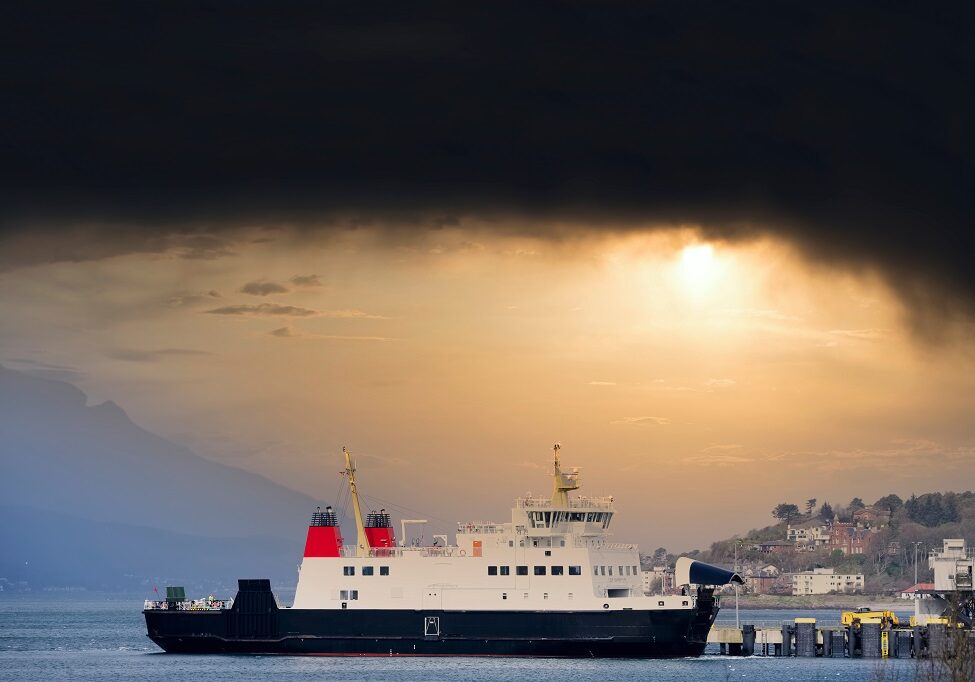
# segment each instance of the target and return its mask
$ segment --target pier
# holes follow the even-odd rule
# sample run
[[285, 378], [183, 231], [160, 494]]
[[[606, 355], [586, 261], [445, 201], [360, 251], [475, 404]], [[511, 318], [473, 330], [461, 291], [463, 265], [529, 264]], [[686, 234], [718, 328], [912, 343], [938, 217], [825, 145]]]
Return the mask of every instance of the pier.
[[[712, 626], [707, 643], [719, 645], [721, 654], [736, 656], [778, 656], [852, 658], [920, 658], [938, 657], [948, 654], [951, 639], [956, 633], [952, 633], [947, 619], [933, 619], [923, 626], [901, 627], [886, 627], [877, 619], [867, 619], [854, 625], [818, 624], [815, 618], [796, 618], [792, 621], [743, 624], [739, 627], [720, 625]], [[969, 639], [969, 646], [975, 646], [975, 631], [969, 628], [958, 630], [957, 635]]]

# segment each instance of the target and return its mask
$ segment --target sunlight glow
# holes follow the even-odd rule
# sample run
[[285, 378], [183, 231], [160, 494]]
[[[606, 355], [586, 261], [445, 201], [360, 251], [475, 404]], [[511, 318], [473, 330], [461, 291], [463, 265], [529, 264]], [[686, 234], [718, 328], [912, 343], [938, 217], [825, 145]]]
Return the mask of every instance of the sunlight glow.
[[708, 244], [698, 244], [685, 247], [681, 254], [681, 274], [686, 287], [692, 291], [699, 292], [708, 287], [715, 277], [717, 269], [715, 263], [713, 247]]

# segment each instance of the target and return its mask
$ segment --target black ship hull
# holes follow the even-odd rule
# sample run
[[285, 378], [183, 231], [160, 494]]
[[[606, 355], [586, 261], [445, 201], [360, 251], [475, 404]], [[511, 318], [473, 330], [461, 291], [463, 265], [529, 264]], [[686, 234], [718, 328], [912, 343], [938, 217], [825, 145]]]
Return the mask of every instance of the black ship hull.
[[264, 581], [242, 581], [242, 587], [231, 609], [215, 611], [145, 610], [149, 638], [169, 653], [265, 654], [343, 656], [509, 656], [572, 657], [684, 657], [701, 655], [718, 608], [709, 590], [699, 593], [695, 609], [576, 611], [572, 612], [536, 611], [342, 610], [279, 609], [269, 589], [244, 590], [243, 582], [268, 584]]

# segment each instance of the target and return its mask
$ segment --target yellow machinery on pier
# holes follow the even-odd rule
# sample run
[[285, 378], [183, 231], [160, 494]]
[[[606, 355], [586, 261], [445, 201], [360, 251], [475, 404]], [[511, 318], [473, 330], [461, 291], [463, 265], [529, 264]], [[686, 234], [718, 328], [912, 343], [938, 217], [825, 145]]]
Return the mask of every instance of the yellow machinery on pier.
[[842, 613], [841, 622], [843, 625], [848, 626], [869, 619], [878, 619], [883, 627], [895, 626], [899, 625], [899, 621], [896, 615], [892, 611], [886, 610], [872, 610], [867, 607], [860, 607], [853, 611], [846, 611]]

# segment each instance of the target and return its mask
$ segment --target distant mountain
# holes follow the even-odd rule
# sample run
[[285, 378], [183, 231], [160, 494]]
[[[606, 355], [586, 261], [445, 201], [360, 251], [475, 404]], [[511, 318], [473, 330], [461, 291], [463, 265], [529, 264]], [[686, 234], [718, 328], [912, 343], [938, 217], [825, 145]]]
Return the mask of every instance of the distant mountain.
[[[259, 536], [265, 538], [252, 549], [256, 555], [274, 545], [282, 555], [279, 559], [292, 575], [301, 554], [305, 523], [317, 502], [309, 497], [254, 474], [206, 460], [186, 448], [154, 435], [132, 423], [121, 408], [111, 401], [89, 407], [86, 395], [72, 384], [30, 376], [0, 366], [0, 502], [20, 509], [16, 516], [22, 527], [12, 528], [10, 519], [4, 518], [3, 559], [46, 547], [54, 518], [70, 519], [71, 533], [99, 544], [111, 524], [126, 524], [131, 531], [122, 532], [118, 554], [147, 552], [142, 535], [157, 542], [153, 547], [175, 551], [193, 546], [192, 535], [209, 539], [196, 547], [196, 560], [184, 565], [197, 578], [214, 560], [203, 550], [226, 551], [230, 545], [214, 541]], [[65, 554], [62, 563], [68, 576], [85, 562], [96, 570], [101, 560], [95, 554]], [[103, 553], [105, 568], [111, 564], [108, 556]], [[32, 512], [56, 512], [57, 516]]]
[[295, 540], [265, 536], [230, 538], [203, 537], [123, 524], [92, 521], [61, 513], [0, 504], [0, 579], [6, 580], [5, 589], [18, 589], [28, 585], [33, 589], [64, 587], [142, 592], [148, 597], [155, 586], [161, 590], [165, 585], [184, 585], [196, 595], [213, 593], [233, 597], [237, 577], [269, 577], [277, 589], [295, 585], [301, 546]]

